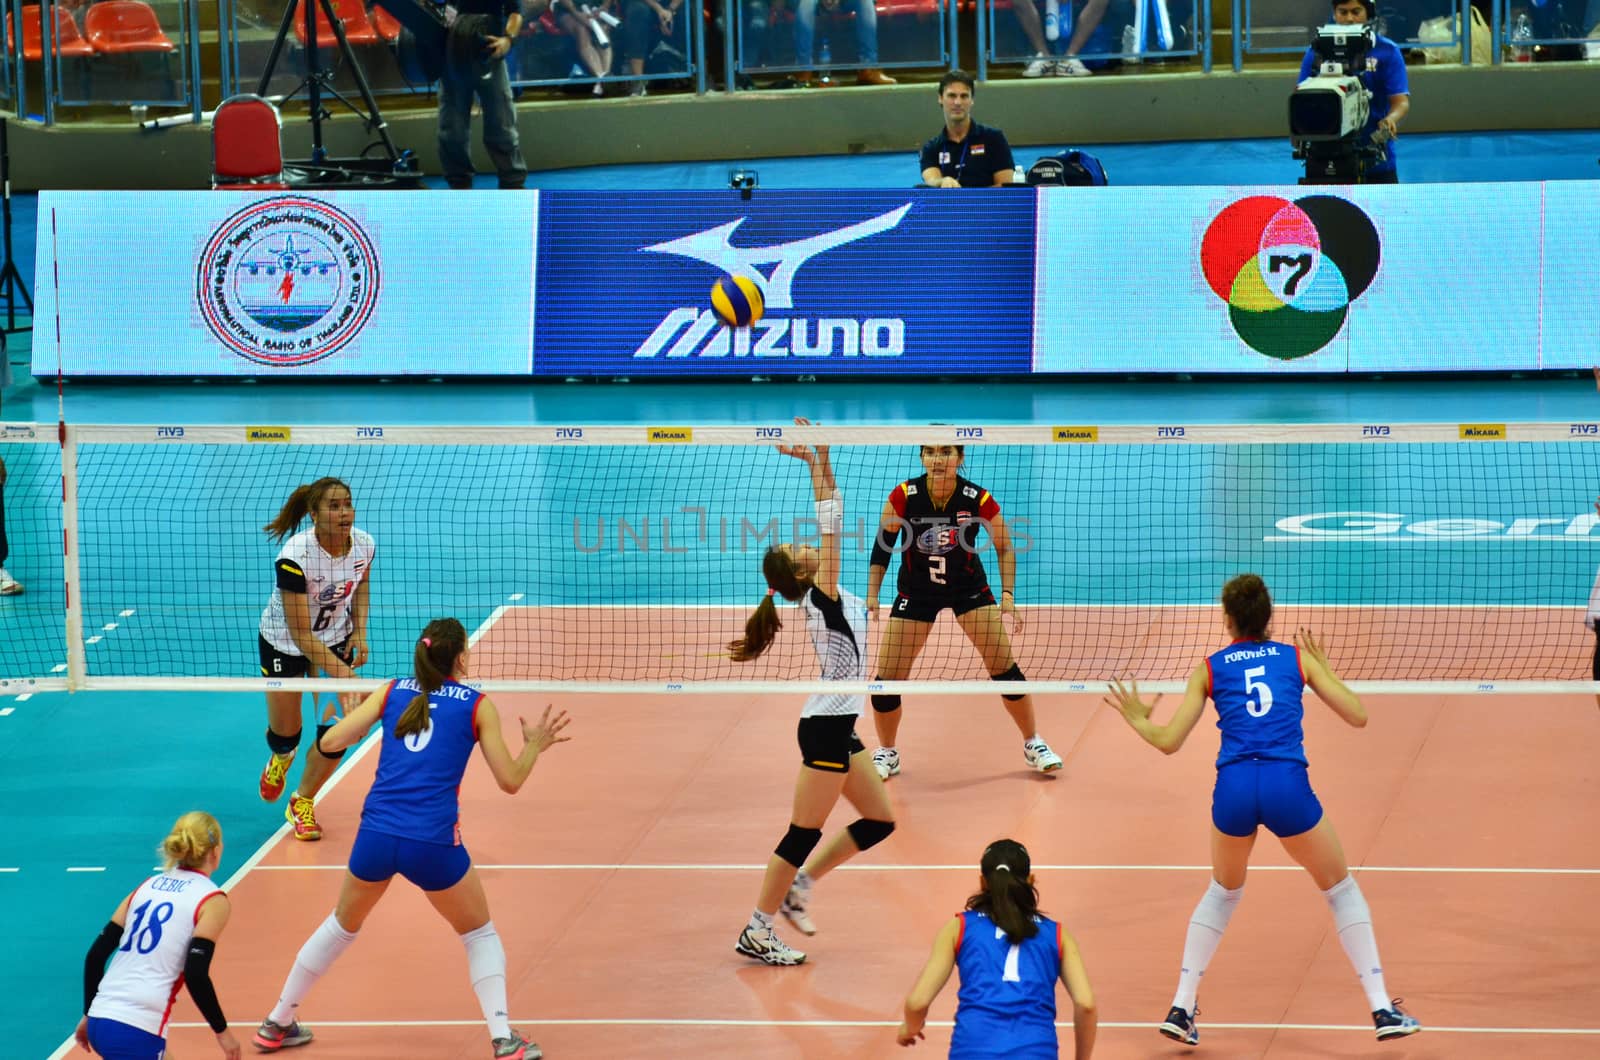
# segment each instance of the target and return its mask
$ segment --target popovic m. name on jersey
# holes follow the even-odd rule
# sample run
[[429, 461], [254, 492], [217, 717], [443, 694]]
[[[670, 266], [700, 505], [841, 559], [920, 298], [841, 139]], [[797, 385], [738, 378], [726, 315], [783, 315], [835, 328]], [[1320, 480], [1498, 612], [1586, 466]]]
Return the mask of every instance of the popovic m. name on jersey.
[[[744, 217], [703, 231], [642, 248], [645, 252], [674, 255], [704, 262], [731, 275], [749, 277], [761, 290], [768, 315], [747, 328], [725, 329], [709, 307], [683, 306], [670, 310], [631, 356], [638, 358], [802, 357], [807, 358], [852, 357], [899, 358], [906, 352], [904, 319], [897, 317], [869, 317], [782, 315], [773, 312], [794, 309], [792, 286], [799, 269], [824, 252], [895, 229], [911, 210], [911, 203], [850, 226], [801, 239], [764, 246], [734, 247], [730, 239]], [[774, 266], [764, 275], [756, 266]]]

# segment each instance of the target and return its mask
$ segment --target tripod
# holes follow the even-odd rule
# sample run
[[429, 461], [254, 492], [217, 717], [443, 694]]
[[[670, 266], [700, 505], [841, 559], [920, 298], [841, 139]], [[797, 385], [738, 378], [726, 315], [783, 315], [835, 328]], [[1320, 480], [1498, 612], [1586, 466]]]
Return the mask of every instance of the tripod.
[[[332, 0], [289, 0], [258, 84], [257, 94], [264, 97], [298, 13], [303, 10], [307, 72], [301, 83], [283, 99], [287, 101], [306, 88], [312, 132], [312, 158], [306, 162], [288, 162], [286, 167], [303, 171], [308, 179], [294, 183], [305, 187], [361, 185], [421, 186], [416, 159], [409, 150], [398, 150], [391, 137], [361, 65], [352, 51], [342, 21], [334, 11]], [[324, 94], [330, 95], [363, 120], [369, 132], [376, 132], [386, 155], [382, 158], [329, 158], [323, 141], [322, 122], [331, 116], [323, 103]], [[333, 85], [334, 70], [323, 68], [318, 39], [318, 25], [313, 4], [319, 4], [328, 24], [332, 27], [339, 52], [351, 70], [364, 110]]]
[[[11, 196], [9, 172], [9, 147], [8, 142], [9, 118], [0, 116], [0, 183], [3, 187], [3, 204], [0, 208], [0, 238], [3, 242], [4, 263], [0, 268], [0, 288], [6, 304], [6, 325], [0, 332], [0, 349], [4, 348], [3, 337], [8, 334], [31, 331], [34, 306], [30, 294], [13, 258]], [[30, 323], [25, 328], [17, 325], [17, 298], [19, 294]]]

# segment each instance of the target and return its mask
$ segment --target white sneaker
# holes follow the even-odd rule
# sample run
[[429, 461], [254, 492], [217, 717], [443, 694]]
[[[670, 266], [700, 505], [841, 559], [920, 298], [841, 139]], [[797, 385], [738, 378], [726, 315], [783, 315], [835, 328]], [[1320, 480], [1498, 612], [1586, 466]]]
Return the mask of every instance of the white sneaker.
[[780, 912], [798, 931], [807, 936], [816, 935], [816, 927], [808, 913], [811, 881], [802, 874], [798, 876], [785, 897], [780, 907]]
[[1133, 25], [1130, 24], [1124, 27], [1121, 40], [1122, 50], [1125, 54], [1122, 61], [1126, 64], [1136, 64], [1142, 61], [1140, 56], [1141, 48], [1138, 34]]
[[1092, 76], [1092, 72], [1076, 57], [1069, 56], [1057, 61], [1055, 65], [1055, 75], [1065, 77], [1085, 77]]
[[18, 595], [24, 593], [24, 586], [10, 575], [4, 568], [0, 566], [0, 595]]
[[735, 948], [741, 954], [774, 966], [793, 966], [803, 963], [806, 957], [804, 953], [790, 947], [776, 936], [775, 930], [770, 927], [759, 929], [748, 925], [740, 935]]
[[1055, 62], [1041, 53], [1035, 55], [1022, 71], [1022, 77], [1031, 79], [1045, 76], [1053, 72]]
[[886, 780], [890, 777], [899, 774], [901, 770], [900, 758], [897, 749], [879, 747], [873, 752], [872, 763], [881, 779]]
[[1061, 769], [1064, 761], [1041, 738], [1035, 737], [1025, 742], [1024, 747], [1025, 760], [1030, 767], [1042, 773], [1048, 773]]

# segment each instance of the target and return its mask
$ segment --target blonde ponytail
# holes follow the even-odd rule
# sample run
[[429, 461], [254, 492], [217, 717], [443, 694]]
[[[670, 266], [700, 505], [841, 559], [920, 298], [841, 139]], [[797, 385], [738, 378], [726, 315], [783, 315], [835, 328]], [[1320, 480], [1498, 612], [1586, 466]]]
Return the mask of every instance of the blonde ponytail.
[[168, 835], [158, 847], [158, 853], [168, 870], [175, 867], [197, 872], [222, 841], [221, 826], [212, 815], [203, 811], [191, 811], [179, 817]]

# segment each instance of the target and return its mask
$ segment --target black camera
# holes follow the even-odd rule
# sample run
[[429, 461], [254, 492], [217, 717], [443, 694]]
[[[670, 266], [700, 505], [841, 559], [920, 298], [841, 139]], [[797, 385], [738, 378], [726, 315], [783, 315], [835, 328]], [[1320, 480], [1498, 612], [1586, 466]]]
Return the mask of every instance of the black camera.
[[1295, 158], [1306, 161], [1304, 184], [1358, 183], [1374, 163], [1385, 158], [1381, 145], [1363, 135], [1371, 113], [1371, 94], [1358, 77], [1369, 68], [1369, 57], [1377, 42], [1372, 24], [1354, 25], [1329, 25], [1319, 28], [1312, 47], [1318, 61], [1318, 72], [1298, 84], [1288, 99], [1289, 130]]
[[752, 193], [759, 185], [758, 173], [752, 169], [741, 168], [729, 170], [729, 187], [740, 192], [741, 199], [748, 200], [752, 197]]

